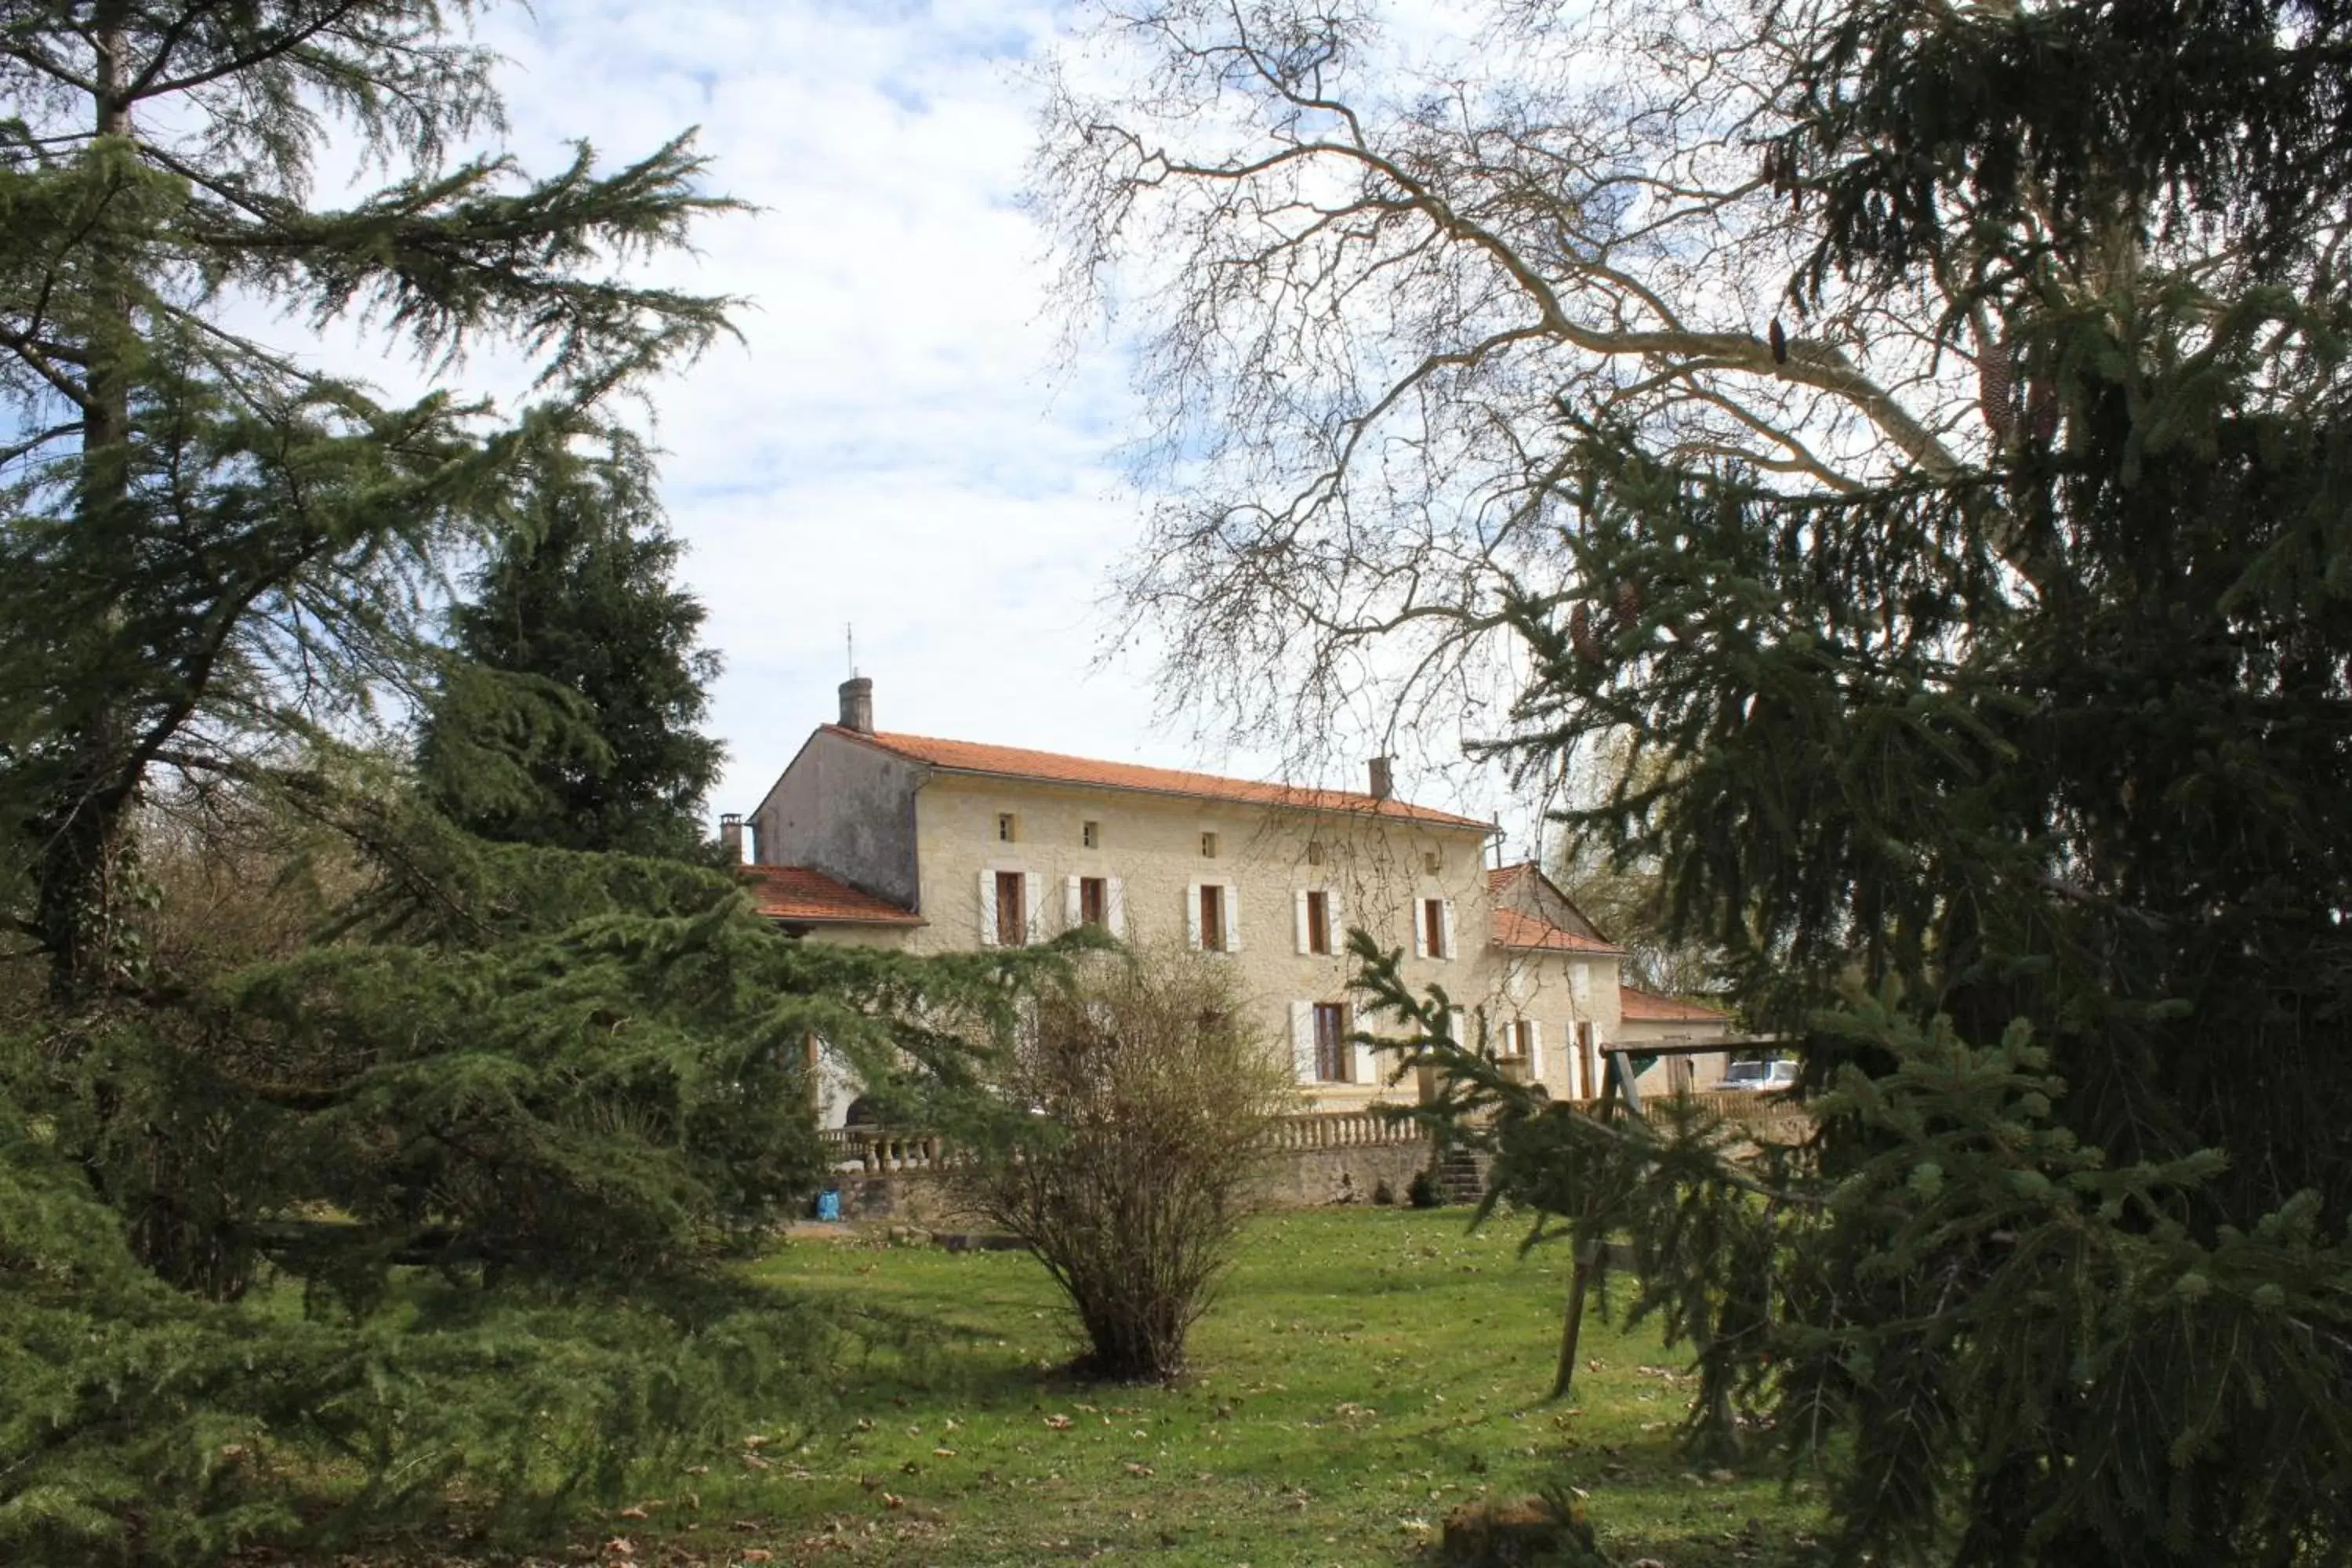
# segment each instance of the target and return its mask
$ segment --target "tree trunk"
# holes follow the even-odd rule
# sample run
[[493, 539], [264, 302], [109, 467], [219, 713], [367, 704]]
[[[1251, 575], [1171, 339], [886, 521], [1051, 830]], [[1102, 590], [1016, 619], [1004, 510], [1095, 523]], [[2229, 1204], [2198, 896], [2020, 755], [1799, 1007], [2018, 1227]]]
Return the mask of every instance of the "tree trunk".
[[[37, 921], [50, 960], [51, 997], [67, 1006], [85, 1004], [105, 989], [121, 956], [120, 910], [129, 847], [128, 824], [139, 784], [126, 751], [124, 715], [116, 699], [103, 695], [63, 739], [68, 760], [38, 826]], [[108, 245], [104, 221], [91, 237], [94, 263], [92, 317], [81, 346], [87, 367], [75, 533], [68, 550], [98, 564], [129, 544], [121, 536], [129, 522], [131, 363], [136, 325], [123, 244]], [[95, 131], [101, 137], [127, 139], [133, 133], [128, 85], [132, 79], [124, 0], [101, 0], [93, 16]], [[99, 647], [121, 628], [121, 612], [114, 606], [101, 616]]]

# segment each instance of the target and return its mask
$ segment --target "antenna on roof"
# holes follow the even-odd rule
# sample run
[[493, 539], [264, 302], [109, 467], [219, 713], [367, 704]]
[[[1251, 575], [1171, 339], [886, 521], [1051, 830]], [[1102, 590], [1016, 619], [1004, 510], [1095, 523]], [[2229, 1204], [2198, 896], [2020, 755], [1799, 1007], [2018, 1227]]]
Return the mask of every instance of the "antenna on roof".
[[855, 657], [855, 644], [854, 623], [845, 623], [845, 654], [847, 668], [847, 674], [850, 679], [856, 679], [857, 672]]

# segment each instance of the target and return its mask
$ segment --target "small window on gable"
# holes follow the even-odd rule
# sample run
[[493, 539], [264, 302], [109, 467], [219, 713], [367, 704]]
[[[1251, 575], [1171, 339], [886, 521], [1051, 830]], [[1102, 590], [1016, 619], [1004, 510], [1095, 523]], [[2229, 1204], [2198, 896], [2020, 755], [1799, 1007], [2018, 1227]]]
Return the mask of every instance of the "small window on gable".
[[1307, 846], [1307, 863], [1312, 866], [1320, 866], [1326, 862], [1326, 847], [1321, 840], [1309, 840]]
[[1003, 843], [1012, 843], [1017, 841], [1018, 834], [1017, 817], [1013, 813], [1000, 813], [997, 816], [997, 840]]
[[1100, 845], [1100, 824], [1094, 820], [1087, 820], [1082, 823], [1082, 847], [1090, 849], [1098, 848]]
[[1425, 873], [1433, 876], [1439, 874], [1442, 869], [1442, 859], [1441, 853], [1435, 849], [1425, 850], [1423, 858]]
[[1219, 852], [1218, 835], [1212, 831], [1203, 831], [1201, 835], [1201, 853], [1202, 858], [1216, 858]]

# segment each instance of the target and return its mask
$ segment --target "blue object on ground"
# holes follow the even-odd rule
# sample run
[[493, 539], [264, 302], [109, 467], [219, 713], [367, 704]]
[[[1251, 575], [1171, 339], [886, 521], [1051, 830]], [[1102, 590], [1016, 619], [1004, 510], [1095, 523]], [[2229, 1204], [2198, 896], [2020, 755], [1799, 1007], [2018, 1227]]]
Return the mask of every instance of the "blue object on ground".
[[841, 1218], [841, 1197], [837, 1190], [827, 1190], [819, 1194], [816, 1198], [815, 1217], [820, 1221], [838, 1222]]

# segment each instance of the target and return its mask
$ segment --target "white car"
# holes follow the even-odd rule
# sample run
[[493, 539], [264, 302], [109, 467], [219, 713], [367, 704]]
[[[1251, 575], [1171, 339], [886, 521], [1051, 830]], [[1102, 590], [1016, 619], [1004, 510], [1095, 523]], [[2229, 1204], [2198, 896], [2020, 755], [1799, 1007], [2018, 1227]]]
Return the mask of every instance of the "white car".
[[1781, 1090], [1795, 1087], [1799, 1066], [1793, 1059], [1737, 1061], [1729, 1065], [1717, 1088], [1728, 1091], [1757, 1091]]

